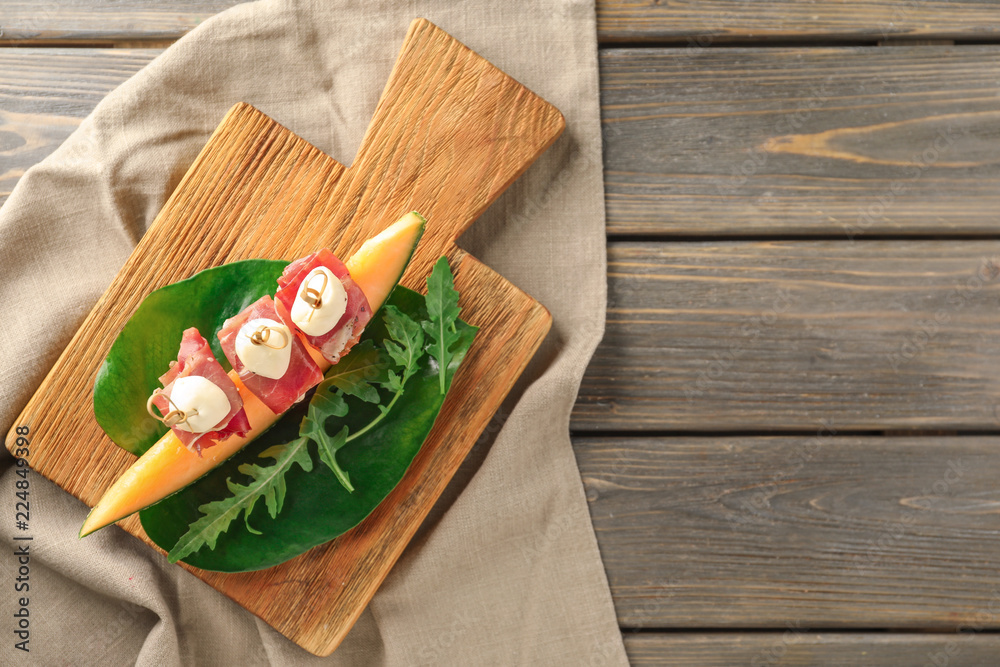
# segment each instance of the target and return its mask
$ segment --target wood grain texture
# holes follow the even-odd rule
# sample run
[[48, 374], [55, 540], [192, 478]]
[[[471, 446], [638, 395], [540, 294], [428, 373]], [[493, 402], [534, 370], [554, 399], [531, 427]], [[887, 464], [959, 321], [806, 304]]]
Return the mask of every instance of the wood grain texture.
[[571, 423], [576, 430], [813, 431], [829, 423], [839, 431], [901, 429], [996, 429], [1000, 419], [1000, 340], [994, 330], [1000, 287], [1000, 241], [953, 242], [941, 241], [787, 241], [783, 242], [614, 243], [609, 246], [609, 300], [606, 334], [585, 375]]
[[614, 49], [600, 52], [608, 230], [610, 234], [717, 235], [836, 235], [845, 239], [874, 234], [996, 234], [996, 211], [1000, 209], [1000, 134], [996, 133], [1000, 87], [1000, 46], [922, 46], [807, 49]]
[[160, 50], [36, 49], [0, 48], [0, 206], [4, 202], [24, 171], [48, 155], [66, 139], [102, 98], [155, 57]]
[[[663, 2], [656, 0], [596, 0], [598, 37], [602, 43], [670, 41], [700, 47], [736, 41], [777, 39], [876, 40], [894, 38], [996, 39], [1000, 30], [1000, 11], [989, 0], [946, 0], [911, 2], [903, 0], [828, 0], [810, 3], [783, 0], [755, 3], [738, 0]], [[94, 0], [49, 0], [40, 3], [27, 0], [4, 0], [0, 43], [109, 43], [121, 41], [170, 40], [178, 38], [204, 20], [242, 0]]]
[[0, 22], [0, 45], [63, 44], [113, 44], [119, 42], [169, 42], [179, 38], [206, 19], [245, 0], [41, 0], [4, 0]]
[[1000, 30], [1000, 8], [988, 0], [922, 0], [918, 2], [903, 0], [824, 0], [817, 2], [803, 2], [795, 0], [769, 0], [765, 2], [749, 2], [741, 0], [597, 0], [597, 15], [601, 39], [605, 42], [637, 42], [678, 41], [697, 49], [728, 42], [803, 39], [832, 40], [881, 40], [893, 37], [913, 37], [957, 39], [996, 39]]
[[972, 631], [1000, 629], [1000, 512], [1000, 495], [995, 482], [1000, 472], [1000, 437], [838, 437], [827, 432], [805, 437], [574, 438], [574, 445], [621, 626], [628, 628], [851, 628], [912, 628]]
[[[459, 373], [435, 427], [401, 483], [369, 518], [349, 533], [286, 564], [259, 572], [236, 575], [193, 571], [314, 654], [330, 654], [351, 627], [545, 335], [552, 321], [544, 308], [454, 245], [454, 241], [561, 132], [565, 123], [558, 111], [429, 22], [417, 19], [412, 25], [353, 166], [348, 170], [247, 104], [234, 107], [192, 166], [117, 277], [99, 301], [16, 423], [31, 427], [31, 466], [91, 506], [134, 458], [109, 442], [95, 422], [89, 405], [94, 376], [116, 333], [150, 290], [184, 278], [203, 268], [250, 257], [293, 258], [327, 245], [342, 258], [406, 212], [417, 209], [430, 221], [402, 283], [419, 289], [432, 264], [443, 252], [450, 258], [462, 296], [463, 318], [482, 328]], [[148, 542], [134, 516], [122, 526]]]
[[[899, 47], [862, 49], [718, 49], [692, 60], [679, 50], [616, 50], [601, 52], [608, 229], [611, 234], [675, 235], [832, 234], [862, 238], [869, 234], [985, 234], [996, 230], [994, 211], [1000, 209], [1000, 146], [991, 105], [1000, 77], [993, 47]], [[54, 149], [103, 96], [157, 54], [158, 50], [0, 49], [0, 152], [0, 203], [26, 168]], [[972, 139], [954, 143], [928, 168], [891, 164], [894, 159], [922, 154], [937, 139], [933, 132], [965, 118]], [[822, 83], [840, 100], [835, 106], [811, 108], [803, 92]], [[847, 159], [845, 151], [865, 151], [869, 164]], [[752, 174], [744, 180], [740, 171], [745, 165]], [[776, 137], [797, 136], [784, 145]], [[954, 161], [976, 164], [955, 167]]]
[[856, 667], [860, 665], [960, 665], [964, 667], [995, 667], [1000, 650], [1000, 637], [990, 633], [963, 634], [935, 633], [817, 633], [794, 626], [783, 631], [746, 633], [625, 633], [624, 640], [631, 666], [636, 667], [677, 665], [687, 667], [730, 667], [734, 665], [798, 667]]

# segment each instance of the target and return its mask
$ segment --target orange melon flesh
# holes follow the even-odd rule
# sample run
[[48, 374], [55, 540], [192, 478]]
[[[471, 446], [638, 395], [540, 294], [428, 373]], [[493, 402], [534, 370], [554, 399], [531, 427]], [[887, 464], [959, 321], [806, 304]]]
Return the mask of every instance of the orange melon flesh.
[[345, 262], [355, 283], [361, 288], [373, 310], [377, 310], [387, 297], [400, 278], [407, 265], [425, 226], [426, 221], [419, 213], [411, 212], [378, 235], [368, 240]]
[[[204, 450], [201, 456], [187, 449], [171, 431], [166, 434], [135, 462], [105, 493], [91, 511], [80, 531], [80, 538], [120, 520], [180, 490], [223, 462], [272, 425], [279, 418], [243, 385], [235, 371], [229, 373], [241, 395], [251, 429], [245, 437], [232, 436]], [[353, 279], [363, 291], [373, 311], [378, 310], [402, 275], [423, 232], [426, 220], [416, 212], [408, 214], [379, 234], [365, 242], [345, 263]], [[331, 365], [316, 352], [312, 355], [324, 373]]]

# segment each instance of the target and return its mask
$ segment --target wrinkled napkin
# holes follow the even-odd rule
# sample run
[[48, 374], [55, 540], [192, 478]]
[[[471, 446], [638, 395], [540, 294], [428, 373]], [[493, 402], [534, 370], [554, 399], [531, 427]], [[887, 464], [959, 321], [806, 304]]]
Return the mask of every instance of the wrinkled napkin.
[[[610, 665], [627, 663], [568, 433], [569, 414], [585, 367], [603, 332], [606, 300], [604, 219], [594, 5], [592, 0], [415, 2], [265, 0], [235, 7], [203, 23], [106, 98], [57, 151], [25, 174], [0, 212], [0, 341], [0, 426], [7, 430], [84, 317], [112, 279], [230, 105], [246, 100], [343, 163], [351, 164], [411, 19], [425, 16], [562, 110], [568, 131], [461, 239], [460, 244], [543, 303], [555, 317], [552, 333], [368, 608], [338, 650], [327, 659], [312, 656], [227, 598], [115, 527], [79, 541], [76, 536], [88, 508], [35, 473], [31, 478], [30, 593], [13, 593], [19, 565], [14, 549], [15, 466], [6, 451], [0, 457], [0, 496], [6, 509], [0, 528], [6, 546], [0, 559], [0, 664], [77, 665]], [[30, 654], [15, 650], [16, 602], [21, 595], [30, 598]]]

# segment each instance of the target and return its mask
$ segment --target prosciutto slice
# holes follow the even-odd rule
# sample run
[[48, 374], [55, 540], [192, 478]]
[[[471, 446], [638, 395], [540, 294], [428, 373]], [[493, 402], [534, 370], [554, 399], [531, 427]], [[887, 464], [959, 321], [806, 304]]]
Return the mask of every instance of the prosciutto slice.
[[[326, 360], [334, 364], [356, 344], [372, 315], [370, 306], [362, 290], [351, 278], [347, 266], [330, 251], [324, 248], [303, 258], [298, 259], [287, 266], [278, 281], [279, 288], [275, 296], [275, 308], [282, 321], [293, 330], [299, 331], [308, 343], [319, 350]], [[342, 283], [347, 296], [346, 309], [339, 321], [328, 331], [319, 335], [308, 335], [295, 325], [291, 316], [293, 305], [303, 282], [318, 267], [325, 267]]]
[[204, 449], [233, 434], [243, 436], [251, 429], [243, 405], [243, 401], [235, 384], [215, 358], [207, 341], [195, 327], [184, 330], [177, 360], [166, 373], [159, 378], [165, 388], [155, 394], [151, 401], [159, 410], [162, 415], [168, 414], [173, 408], [169, 400], [176, 379], [192, 376], [204, 377], [223, 391], [230, 404], [230, 411], [207, 432], [196, 433], [180, 428], [176, 424], [170, 428], [185, 446], [199, 453]]
[[248, 390], [256, 396], [275, 414], [282, 414], [304, 397], [307, 392], [322, 381], [323, 375], [304, 345], [294, 333], [288, 340], [273, 336], [279, 343], [292, 346], [287, 368], [281, 377], [274, 379], [250, 371], [237, 352], [237, 338], [245, 324], [253, 320], [263, 319], [280, 322], [274, 303], [270, 296], [264, 296], [237, 315], [227, 320], [218, 334], [224, 353]]

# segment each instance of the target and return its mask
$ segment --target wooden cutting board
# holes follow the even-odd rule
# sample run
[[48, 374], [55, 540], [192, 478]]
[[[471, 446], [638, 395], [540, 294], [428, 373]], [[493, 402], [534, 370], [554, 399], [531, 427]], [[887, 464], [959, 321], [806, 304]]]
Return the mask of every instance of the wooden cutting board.
[[[282, 565], [258, 572], [225, 575], [183, 566], [314, 654], [330, 655], [355, 622], [545, 336], [552, 320], [542, 306], [454, 244], [458, 236], [561, 134], [565, 122], [557, 110], [430, 22], [413, 21], [353, 166], [346, 168], [248, 104], [237, 104], [228, 113], [119, 273], [83, 324], [14, 425], [29, 429], [30, 466], [91, 506], [136, 458], [111, 443], [93, 417], [92, 392], [95, 374], [117, 333], [149, 292], [210, 267], [247, 258], [293, 259], [325, 245], [346, 258], [363, 242], [412, 209], [428, 217], [427, 230], [401, 283], [420, 291], [435, 259], [447, 253], [461, 294], [462, 318], [482, 328], [457, 376], [433, 430], [400, 484], [362, 524], [339, 538]], [[153, 547], [135, 515], [119, 524]], [[12, 429], [5, 443], [13, 452], [17, 435]]]

